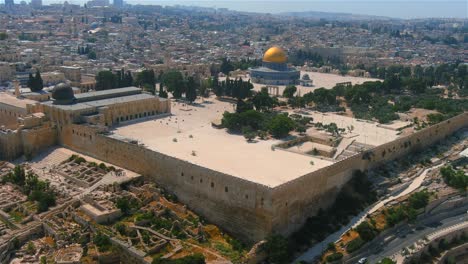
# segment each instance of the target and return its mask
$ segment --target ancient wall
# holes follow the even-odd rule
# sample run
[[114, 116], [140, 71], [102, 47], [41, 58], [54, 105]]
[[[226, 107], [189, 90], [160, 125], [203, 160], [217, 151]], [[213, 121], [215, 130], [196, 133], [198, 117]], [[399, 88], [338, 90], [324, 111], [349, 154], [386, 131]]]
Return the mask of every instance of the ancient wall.
[[272, 195], [274, 212], [273, 229], [282, 231], [281, 233], [288, 234], [298, 229], [305, 221], [308, 217], [313, 215], [321, 208], [326, 208], [333, 202], [338, 191], [351, 177], [355, 170], [365, 170], [374, 168], [385, 162], [398, 158], [412, 151], [416, 151], [424, 148], [452, 134], [456, 131], [464, 127], [468, 127], [468, 113], [464, 113], [442, 122], [391, 142], [381, 145], [362, 153], [360, 153], [313, 172], [274, 188]]
[[23, 145], [21, 140], [21, 136], [19, 132], [15, 130], [16, 131], [8, 130], [0, 130], [0, 160], [11, 160], [16, 158], [23, 154]]
[[21, 138], [23, 146], [23, 153], [27, 156], [31, 157], [37, 155], [40, 151], [57, 144], [57, 132], [55, 127], [51, 127], [48, 125], [42, 125], [44, 126], [36, 127], [31, 129], [21, 130]]
[[46, 148], [57, 144], [57, 132], [55, 128], [48, 125], [41, 126], [29, 129], [7, 130], [0, 130], [0, 160], [12, 160], [17, 158], [24, 154], [25, 154], [29, 157], [36, 155], [40, 151]]
[[142, 146], [100, 134], [96, 128], [78, 125], [71, 125], [63, 128], [61, 132], [61, 142], [69, 148], [139, 173], [153, 180], [177, 195], [182, 202], [207, 219], [246, 240], [257, 241], [272, 231], [288, 234], [298, 229], [308, 217], [314, 215], [319, 208], [325, 208], [333, 202], [339, 190], [351, 177], [354, 171], [370, 169], [384, 162], [400, 157], [405, 154], [425, 147], [444, 138], [460, 128], [468, 126], [468, 112], [436, 125], [348, 158], [279, 186], [274, 189], [215, 171], [148, 149]]
[[246, 240], [256, 241], [261, 239], [271, 231], [271, 188], [218, 172], [144, 148], [145, 147], [115, 139], [98, 133], [95, 128], [77, 125], [71, 125], [63, 130], [61, 140], [64, 145], [72, 149], [139, 173], [156, 182], [177, 195], [181, 201], [210, 221], [219, 225], [230, 232]]

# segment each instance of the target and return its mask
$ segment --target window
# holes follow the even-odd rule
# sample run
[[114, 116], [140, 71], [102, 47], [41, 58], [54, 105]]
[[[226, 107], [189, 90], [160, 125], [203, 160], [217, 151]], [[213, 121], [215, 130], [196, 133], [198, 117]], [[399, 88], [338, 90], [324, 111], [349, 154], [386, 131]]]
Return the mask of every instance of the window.
[[211, 182], [211, 188], [214, 188], [214, 184], [215, 183]]
[[228, 192], [228, 187], [226, 185], [225, 189], [225, 192]]
[[184, 173], [182, 171], [181, 176], [184, 176]]

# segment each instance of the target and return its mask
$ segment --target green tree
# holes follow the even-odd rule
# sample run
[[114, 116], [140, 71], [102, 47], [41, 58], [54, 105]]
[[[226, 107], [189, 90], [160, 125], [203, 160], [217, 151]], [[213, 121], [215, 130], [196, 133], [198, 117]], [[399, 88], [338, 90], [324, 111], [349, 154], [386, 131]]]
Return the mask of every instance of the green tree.
[[409, 204], [412, 208], [417, 209], [424, 208], [428, 203], [430, 194], [426, 191], [421, 191], [413, 194], [409, 197]]
[[3, 32], [0, 32], [0, 42], [2, 40], [6, 40], [8, 37], [7, 33]]
[[108, 236], [98, 231], [94, 238], [93, 242], [98, 248], [100, 252], [104, 252], [108, 251], [111, 247], [111, 242]]
[[155, 90], [156, 78], [154, 71], [151, 69], [152, 70], [147, 70], [145, 69], [137, 74], [135, 80], [135, 85], [143, 87], [148, 87], [148, 91], [154, 94], [155, 94]]
[[193, 76], [189, 76], [187, 80], [186, 97], [187, 100], [191, 103], [193, 103], [195, 100], [197, 96], [197, 85]]
[[264, 111], [269, 110], [275, 106], [276, 104], [277, 106], [277, 101], [271, 97], [268, 93], [268, 91], [266, 87], [262, 88], [260, 92], [256, 93], [251, 100], [256, 110], [260, 111]]
[[366, 221], [364, 221], [356, 227], [356, 231], [358, 232], [360, 237], [365, 241], [369, 241], [373, 239], [375, 236], [375, 232], [372, 226]]
[[226, 75], [230, 74], [228, 73], [234, 70], [234, 67], [230, 60], [226, 59], [228, 58], [223, 58], [221, 61], [220, 71], [224, 73]]
[[115, 75], [110, 71], [100, 71], [96, 76], [96, 90], [104, 90], [113, 89], [118, 87], [118, 83], [117, 76]]
[[177, 71], [170, 71], [168, 72], [163, 74], [162, 78], [163, 80], [164, 85], [167, 87], [167, 91], [171, 92], [175, 98], [181, 98], [182, 94], [185, 93], [185, 87], [184, 78], [181, 72]]
[[279, 264], [288, 263], [289, 261], [290, 256], [290, 252], [288, 248], [288, 243], [287, 239], [280, 235], [272, 235], [266, 238], [266, 243], [263, 244], [263, 248], [267, 256], [269, 263], [275, 264]]
[[283, 96], [287, 98], [292, 98], [296, 92], [297, 91], [297, 87], [293, 85], [290, 85], [286, 86], [286, 87], [283, 92]]
[[128, 199], [129, 198], [123, 197], [119, 198], [118, 198], [116, 202], [116, 207], [121, 210], [121, 212], [125, 215], [127, 215], [130, 211], [130, 203]]
[[40, 72], [38, 68], [34, 77], [33, 78], [31, 73], [29, 76], [28, 83], [28, 85], [31, 90], [31, 91], [36, 92], [41, 91], [44, 87], [43, 81]]
[[90, 51], [87, 56], [88, 58], [88, 59], [92, 60], [96, 60], [97, 59], [97, 55], [96, 55], [95, 51]]
[[281, 138], [287, 136], [291, 130], [292, 131], [294, 129], [295, 125], [294, 121], [285, 114], [279, 114], [275, 116], [274, 116], [270, 122], [269, 127], [269, 131], [273, 136], [277, 138]]
[[255, 132], [252, 128], [248, 127], [243, 127], [242, 132], [247, 141], [250, 142], [256, 137], [256, 133]]

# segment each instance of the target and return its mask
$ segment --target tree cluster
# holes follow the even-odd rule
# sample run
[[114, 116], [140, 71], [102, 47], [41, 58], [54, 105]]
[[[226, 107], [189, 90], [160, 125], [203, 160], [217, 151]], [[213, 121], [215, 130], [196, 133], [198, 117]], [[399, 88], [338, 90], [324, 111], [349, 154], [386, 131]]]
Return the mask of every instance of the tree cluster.
[[[222, 125], [231, 131], [236, 132], [250, 133], [261, 134], [267, 131], [274, 137], [279, 138], [287, 136], [289, 132], [295, 129], [296, 123], [286, 114], [260, 112], [256, 110], [248, 110], [240, 113], [232, 113], [226, 112], [223, 114]], [[248, 140], [251, 136], [246, 137]]]
[[446, 184], [450, 186], [458, 189], [462, 191], [466, 191], [467, 190], [468, 182], [468, 175], [462, 170], [456, 170], [452, 168], [454, 167], [448, 166], [440, 168], [440, 172]]
[[137, 73], [134, 84], [139, 87], [143, 87], [146, 91], [150, 92], [155, 95], [155, 86], [157, 79], [154, 70], [146, 70], [146, 69], [142, 71], [138, 73]]
[[[224, 59], [221, 59], [221, 64], [219, 68], [219, 71], [225, 73], [223, 74], [228, 75], [230, 72], [238, 69], [243, 70], [247, 70], [248, 68], [257, 66], [261, 65], [261, 61], [259, 60], [242, 59], [238, 61], [232, 61], [226, 58], [222, 58]], [[212, 75], [216, 75], [218, 71], [214, 71], [213, 70]]]
[[133, 85], [133, 78], [130, 71], [125, 72], [123, 69], [119, 71], [116, 71], [114, 74], [111, 70], [105, 71], [100, 71], [96, 76], [96, 90], [105, 90], [117, 88], [128, 87]]
[[31, 90], [32, 92], [36, 92], [41, 91], [44, 87], [43, 80], [41, 76], [40, 71], [37, 69], [34, 77], [32, 73], [29, 74], [27, 85]]
[[405, 204], [388, 209], [385, 213], [385, 217], [387, 225], [391, 227], [405, 220], [412, 221], [416, 220], [417, 214], [417, 210], [425, 207], [429, 200], [429, 193], [426, 191], [422, 191], [413, 194], [409, 197], [408, 202]]
[[186, 100], [190, 102], [194, 102], [199, 92], [200, 88], [200, 80], [194, 76], [188, 76], [184, 77], [182, 73], [178, 71], [170, 71], [163, 74], [162, 76], [160, 93], [164, 92], [162, 87], [166, 87], [167, 91], [171, 92], [174, 98], [179, 99], [185, 94]]
[[215, 94], [219, 97], [224, 96], [232, 97], [241, 100], [251, 97], [252, 93], [253, 85], [250, 81], [243, 81], [242, 78], [235, 79], [231, 79], [228, 77], [223, 81], [219, 81], [216, 76], [213, 82], [213, 90]]
[[9, 182], [18, 185], [21, 189], [23, 194], [25, 194], [28, 198], [28, 200], [37, 202], [37, 212], [39, 213], [47, 211], [50, 206], [54, 206], [56, 203], [56, 196], [53, 190], [52, 190], [48, 181], [39, 180], [38, 176], [31, 172], [26, 173], [22, 166], [16, 165], [14, 170], [5, 176], [2, 181], [5, 182]]

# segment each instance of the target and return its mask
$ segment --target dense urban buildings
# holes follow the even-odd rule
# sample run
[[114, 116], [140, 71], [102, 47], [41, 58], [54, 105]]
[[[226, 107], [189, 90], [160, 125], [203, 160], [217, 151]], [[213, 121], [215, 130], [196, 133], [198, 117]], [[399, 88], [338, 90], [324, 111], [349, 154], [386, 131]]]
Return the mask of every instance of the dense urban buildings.
[[426, 263], [439, 259], [455, 261], [465, 258], [466, 239], [467, 183], [468, 69], [466, 19], [399, 19], [341, 14], [260, 14], [213, 8], [127, 4], [122, 1], [92, 0], [81, 6], [72, 1], [42, 6], [42, 1], [15, 3], [11, 0], [0, 6], [0, 263], [291, 263], [378, 262], [389, 263], [411, 261]]

